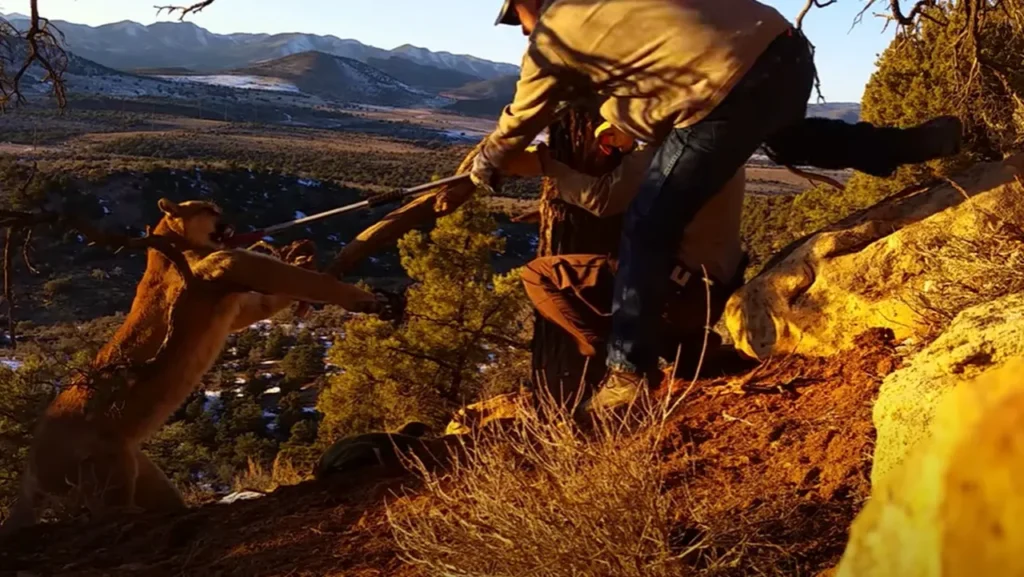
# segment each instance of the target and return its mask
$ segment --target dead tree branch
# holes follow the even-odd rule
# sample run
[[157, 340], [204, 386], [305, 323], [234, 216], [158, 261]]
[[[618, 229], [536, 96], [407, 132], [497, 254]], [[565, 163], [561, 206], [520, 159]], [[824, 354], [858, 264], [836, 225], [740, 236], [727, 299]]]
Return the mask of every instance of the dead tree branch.
[[[34, 64], [41, 67], [45, 73], [41, 81], [52, 85], [52, 92], [61, 110], [66, 106], [66, 91], [63, 76], [68, 64], [67, 54], [64, 49], [64, 34], [47, 19], [40, 16], [38, 6], [38, 0], [31, 0], [29, 28], [23, 35], [8, 22], [4, 20], [0, 28], [0, 46], [4, 53], [0, 60], [0, 111], [5, 110], [12, 101], [16, 106], [24, 103], [25, 99], [22, 92], [22, 80]], [[6, 65], [13, 65], [15, 58], [24, 51], [25, 55], [16, 71], [12, 75]]]
[[[803, 21], [809, 11], [813, 7], [823, 8], [834, 4], [839, 0], [806, 0], [806, 5], [802, 8], [795, 21], [796, 28], [802, 32], [802, 27]], [[825, 101], [821, 88], [820, 78], [816, 69], [814, 70], [814, 86], [818, 101], [823, 102]], [[816, 49], [813, 43], [807, 40], [807, 43], [810, 48], [812, 60], [813, 60]]]
[[785, 168], [792, 173], [806, 179], [812, 183], [822, 183], [841, 191], [845, 191], [845, 186], [834, 179], [825, 175], [806, 171], [790, 166], [786, 165]]
[[177, 12], [179, 13], [179, 21], [183, 20], [188, 14], [196, 14], [212, 4], [216, 0], [203, 0], [188, 6], [166, 5], [161, 6], [159, 5], [153, 7], [157, 9], [157, 16], [165, 10], [170, 16]]
[[811, 9], [812, 7], [823, 8], [834, 4], [839, 0], [807, 0], [806, 3], [799, 13], [794, 22], [797, 29], [802, 29], [803, 20]]
[[[7, 316], [9, 337], [13, 348], [16, 341], [13, 313], [14, 305], [12, 291], [12, 248], [21, 232], [25, 232], [23, 243], [27, 248], [33, 228], [41, 226], [51, 226], [64, 231], [76, 231], [92, 245], [98, 245], [113, 250], [115, 254], [126, 248], [137, 250], [154, 249], [170, 261], [182, 278], [187, 288], [197, 281], [181, 248], [170, 238], [152, 235], [148, 227], [144, 237], [131, 237], [127, 235], [107, 232], [78, 217], [50, 212], [33, 213], [0, 209], [0, 228], [5, 229], [5, 242], [3, 254], [3, 269], [4, 279], [3, 296], [7, 306]], [[23, 253], [26, 260], [26, 266], [31, 271], [35, 271], [28, 259], [26, 247]]]
[[10, 256], [13, 239], [13, 228], [7, 228], [5, 234], [5, 239], [3, 259], [4, 278], [3, 295], [7, 308], [8, 331], [12, 349], [16, 347], [14, 320], [14, 307], [12, 290], [11, 285], [11, 261]]

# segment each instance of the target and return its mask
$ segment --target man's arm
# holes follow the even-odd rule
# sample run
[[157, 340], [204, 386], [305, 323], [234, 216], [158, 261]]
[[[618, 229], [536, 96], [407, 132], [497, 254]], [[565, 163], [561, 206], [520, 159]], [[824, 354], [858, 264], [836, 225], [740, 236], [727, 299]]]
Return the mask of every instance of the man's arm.
[[[555, 76], [550, 73], [554, 63], [548, 63], [535, 44], [531, 43], [524, 56], [513, 102], [505, 107], [498, 121], [498, 126], [488, 137], [480, 152], [483, 161], [492, 167], [498, 169], [502, 168], [510, 156], [521, 152], [546, 128], [554, 121], [562, 90], [561, 84]], [[538, 61], [547, 63], [542, 66]]]
[[568, 203], [584, 209], [598, 217], [605, 217], [623, 213], [637, 193], [655, 152], [656, 147], [648, 147], [626, 154], [617, 168], [599, 177], [593, 176], [577, 171], [558, 161], [548, 158], [542, 158], [543, 173], [554, 180], [559, 194], [559, 198]]

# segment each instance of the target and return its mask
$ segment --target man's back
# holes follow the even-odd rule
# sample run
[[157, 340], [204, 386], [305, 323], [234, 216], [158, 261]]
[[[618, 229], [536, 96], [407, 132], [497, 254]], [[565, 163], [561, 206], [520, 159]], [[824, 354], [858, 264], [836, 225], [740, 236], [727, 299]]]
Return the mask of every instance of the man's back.
[[572, 83], [585, 83], [605, 96], [613, 97], [602, 108], [602, 116], [644, 140], [656, 141], [673, 127], [696, 122], [718, 104], [774, 38], [785, 31], [789, 24], [775, 9], [753, 0], [553, 0], [546, 5], [537, 28], [533, 33], [524, 68], [532, 64]]

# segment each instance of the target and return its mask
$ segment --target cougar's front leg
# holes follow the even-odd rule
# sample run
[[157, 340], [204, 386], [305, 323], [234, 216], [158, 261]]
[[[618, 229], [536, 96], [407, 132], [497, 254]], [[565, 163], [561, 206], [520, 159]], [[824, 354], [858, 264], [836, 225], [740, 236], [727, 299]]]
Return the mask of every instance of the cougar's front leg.
[[246, 296], [241, 305], [239, 312], [232, 323], [231, 331], [239, 331], [245, 329], [257, 322], [271, 317], [288, 307], [294, 300], [286, 296], [251, 293]]
[[294, 300], [334, 304], [356, 312], [373, 311], [378, 301], [374, 295], [351, 284], [342, 282], [329, 275], [304, 269], [258, 253], [236, 250], [225, 250], [211, 254], [198, 263], [194, 270], [196, 277], [209, 281], [225, 283], [238, 289], [283, 297]]

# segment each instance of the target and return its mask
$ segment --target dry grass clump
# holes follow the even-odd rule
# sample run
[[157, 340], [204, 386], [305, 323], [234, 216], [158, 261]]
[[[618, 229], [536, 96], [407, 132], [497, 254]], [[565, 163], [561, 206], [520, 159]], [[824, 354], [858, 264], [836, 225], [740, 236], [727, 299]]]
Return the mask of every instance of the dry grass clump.
[[311, 477], [300, 472], [290, 459], [277, 455], [268, 471], [261, 463], [250, 458], [247, 461], [247, 469], [235, 476], [232, 482], [232, 490], [236, 492], [247, 491], [255, 491], [265, 493], [271, 492], [282, 486], [295, 485]]
[[1024, 292], [1024, 231], [1012, 223], [979, 208], [975, 213], [977, 233], [967, 236], [940, 237], [943, 241], [919, 250], [924, 267], [932, 271], [924, 285], [911, 299], [913, 304], [936, 330], [942, 330], [960, 311], [1011, 294]]
[[424, 483], [416, 495], [409, 494], [388, 506], [388, 517], [402, 557], [430, 576], [616, 576], [620, 577], [678, 575], [681, 557], [670, 549], [669, 541], [673, 507], [663, 490], [658, 448], [667, 407], [643, 410], [638, 424], [606, 419], [585, 434], [572, 419], [570, 412], [557, 406], [550, 398], [540, 394], [539, 407], [526, 408], [516, 420], [468, 434], [463, 455], [447, 472], [432, 472], [418, 463], [411, 464]]

